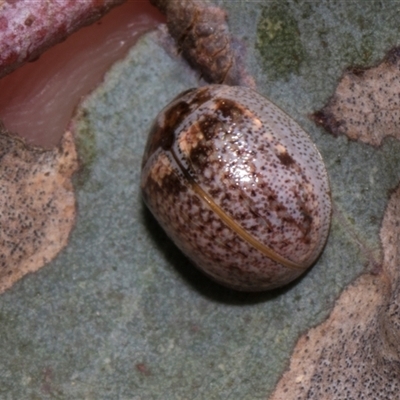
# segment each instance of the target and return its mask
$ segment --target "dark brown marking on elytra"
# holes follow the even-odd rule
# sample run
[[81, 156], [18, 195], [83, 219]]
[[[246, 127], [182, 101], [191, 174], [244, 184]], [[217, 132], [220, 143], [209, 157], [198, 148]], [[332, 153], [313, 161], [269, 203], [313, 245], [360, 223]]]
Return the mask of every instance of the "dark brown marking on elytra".
[[191, 88], [182, 92], [173, 98], [170, 103], [172, 103], [179, 99], [185, 97], [183, 96], [188, 96], [189, 94], [198, 90], [197, 88]]
[[181, 101], [165, 111], [164, 125], [160, 125], [157, 119], [151, 128], [142, 163], [143, 165], [149, 157], [158, 149], [161, 148], [165, 150], [169, 150], [173, 144], [175, 139], [175, 134], [177, 127], [191, 111], [190, 105], [185, 101]]
[[172, 196], [176, 196], [180, 193], [182, 192], [186, 192], [188, 190], [187, 186], [183, 184], [183, 183], [176, 174], [169, 174], [164, 176], [162, 183], [163, 189], [167, 191]]
[[240, 107], [237, 102], [231, 100], [225, 99], [221, 98], [223, 99], [217, 99], [215, 103], [216, 103], [216, 109], [224, 118], [229, 119], [233, 122], [236, 122], [243, 119], [243, 112], [244, 111], [243, 107]]
[[[165, 110], [164, 119], [164, 124], [160, 125], [159, 120], [156, 120], [150, 131], [149, 137], [144, 154], [142, 165], [143, 166], [148, 158], [159, 148], [169, 151], [174, 142], [177, 128], [188, 115], [203, 104], [211, 99], [211, 94], [208, 88], [202, 89], [190, 89], [176, 97], [174, 101], [176, 101], [180, 98], [184, 98], [183, 99]], [[193, 96], [190, 95], [194, 92]]]
[[199, 122], [199, 128], [206, 140], [210, 140], [214, 138], [217, 133], [221, 130], [222, 126], [221, 120], [215, 115], [210, 114], [206, 114]]
[[221, 195], [222, 191], [222, 189], [220, 188], [213, 188], [215, 189], [210, 189], [209, 192], [210, 196], [214, 198], [219, 197]]
[[281, 153], [277, 155], [278, 158], [284, 166], [289, 166], [293, 164], [295, 162], [291, 156], [285, 151], [286, 152]]
[[302, 210], [301, 208], [302, 214], [302, 221], [300, 225], [299, 223], [299, 229], [302, 231], [303, 235], [303, 240], [306, 244], [310, 242], [310, 236], [313, 220], [313, 218], [311, 214], [307, 211], [305, 206], [303, 205]]
[[166, 111], [165, 118], [165, 125], [161, 127], [162, 131], [159, 144], [161, 148], [167, 151], [170, 150], [174, 142], [176, 130], [183, 120], [192, 110], [189, 104], [185, 101], [181, 101], [176, 104], [172, 107]]
[[211, 146], [206, 145], [206, 143], [200, 143], [190, 151], [189, 158], [190, 161], [192, 166], [196, 168], [197, 172], [202, 172], [204, 169], [209, 163], [208, 159], [210, 154], [213, 150]]
[[306, 204], [304, 201], [300, 201], [299, 207], [301, 212], [301, 220], [297, 222], [294, 218], [287, 214], [287, 208], [277, 200], [278, 196], [274, 193], [268, 194], [269, 206], [270, 210], [275, 212], [280, 215], [281, 220], [287, 224], [295, 226], [302, 234], [302, 242], [307, 244], [311, 242], [310, 236], [312, 228], [313, 218], [306, 206]]
[[213, 97], [209, 88], [205, 87], [206, 88], [201, 88], [197, 90], [197, 92], [190, 101], [190, 104], [196, 106], [200, 106], [208, 101], [210, 101]]
[[188, 189], [183, 183], [177, 174], [173, 173], [172, 174], [168, 174], [163, 177], [161, 183], [161, 187], [159, 182], [156, 181], [149, 175], [142, 189], [142, 195], [146, 204], [151, 204], [152, 200], [153, 199], [158, 196], [165, 198], [165, 193], [167, 193], [171, 196], [176, 196], [182, 192], [186, 192]]

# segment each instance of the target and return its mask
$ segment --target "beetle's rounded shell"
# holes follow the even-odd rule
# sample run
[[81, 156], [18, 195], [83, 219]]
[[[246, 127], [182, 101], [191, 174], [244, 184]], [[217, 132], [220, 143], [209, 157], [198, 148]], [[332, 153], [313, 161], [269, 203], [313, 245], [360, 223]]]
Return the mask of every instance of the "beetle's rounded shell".
[[295, 279], [317, 259], [326, 241], [330, 225], [331, 205], [327, 174], [321, 156], [310, 138], [299, 125], [270, 101], [248, 88], [219, 85], [188, 90], [177, 97], [159, 114], [151, 130], [143, 159], [141, 184], [144, 200], [156, 218], [180, 249], [203, 271], [221, 284], [240, 290], [257, 291], [279, 287]]

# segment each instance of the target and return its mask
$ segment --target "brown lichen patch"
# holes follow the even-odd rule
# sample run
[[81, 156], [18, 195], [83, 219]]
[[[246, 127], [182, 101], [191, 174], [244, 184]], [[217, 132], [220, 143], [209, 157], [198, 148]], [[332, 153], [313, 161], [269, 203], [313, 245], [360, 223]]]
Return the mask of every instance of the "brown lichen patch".
[[313, 118], [316, 122], [335, 135], [344, 134], [353, 140], [358, 140], [376, 146], [380, 145], [382, 140], [387, 136], [392, 136], [400, 140], [400, 48], [395, 48], [389, 52], [385, 58], [378, 66], [367, 69], [354, 68], [346, 71], [340, 81], [334, 94], [325, 106], [314, 114]]
[[384, 254], [383, 266], [379, 274], [364, 274], [342, 293], [328, 319], [302, 336], [297, 343], [291, 358], [289, 369], [283, 375], [269, 400], [314, 399], [334, 400], [371, 399], [397, 399], [400, 388], [400, 298], [399, 275], [400, 203], [400, 188], [391, 196], [380, 233]]
[[66, 132], [59, 147], [52, 150], [46, 150], [30, 147], [18, 138], [7, 133], [0, 131], [0, 293], [12, 286], [19, 279], [26, 274], [37, 270], [54, 258], [67, 243], [69, 234], [74, 224], [76, 213], [76, 206], [71, 177], [78, 167], [77, 154], [71, 132]]
[[254, 79], [245, 71], [243, 60], [244, 52], [243, 46], [230, 34], [225, 11], [204, 1], [180, 0], [175, 1], [163, 0], [150, 0], [167, 18], [167, 24], [170, 34], [176, 42], [179, 50], [183, 55], [194, 67], [200, 71], [204, 79], [210, 83], [223, 83], [231, 85], [239, 85], [255, 87]]

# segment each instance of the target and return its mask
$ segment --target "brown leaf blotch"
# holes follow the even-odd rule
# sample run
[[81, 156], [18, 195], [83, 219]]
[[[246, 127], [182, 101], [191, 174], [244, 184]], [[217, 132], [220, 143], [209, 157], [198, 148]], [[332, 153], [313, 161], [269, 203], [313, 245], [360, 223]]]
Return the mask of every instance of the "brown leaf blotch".
[[400, 387], [400, 296], [399, 273], [400, 205], [400, 187], [391, 196], [385, 215], [380, 234], [384, 253], [383, 268], [379, 275], [365, 274], [360, 277], [342, 293], [328, 319], [302, 336], [297, 343], [291, 358], [289, 369], [283, 375], [269, 400], [292, 400], [319, 399], [330, 400], [393, 399], [398, 398]]
[[0, 130], [0, 293], [12, 286], [15, 282], [27, 273], [35, 271], [54, 258], [67, 242], [69, 234], [74, 224], [76, 213], [76, 207], [74, 194], [71, 178], [78, 166], [77, 155], [71, 132], [66, 132], [59, 147], [52, 150], [45, 150], [28, 146], [25, 142], [14, 136]]
[[379, 65], [371, 68], [349, 68], [342, 77], [335, 92], [326, 105], [312, 116], [315, 122], [335, 135], [344, 134], [352, 140], [358, 140], [378, 147], [386, 136], [390, 136], [400, 139], [400, 48], [393, 48]]

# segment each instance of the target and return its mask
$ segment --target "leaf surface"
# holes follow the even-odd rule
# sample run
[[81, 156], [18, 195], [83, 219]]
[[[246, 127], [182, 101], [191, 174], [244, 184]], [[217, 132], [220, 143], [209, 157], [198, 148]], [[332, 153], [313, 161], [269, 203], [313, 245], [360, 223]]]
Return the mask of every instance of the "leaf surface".
[[[199, 83], [200, 77], [172, 51], [167, 50], [158, 33], [150, 33], [134, 47], [124, 61], [114, 66], [103, 85], [82, 104], [76, 120], [77, 144], [83, 166], [76, 179], [78, 221], [67, 248], [48, 266], [22, 280], [2, 296], [0, 342], [0, 388], [11, 397], [68, 398], [163, 398], [250, 399], [267, 398], [291, 362], [298, 362], [306, 349], [304, 336], [295, 348], [298, 338], [315, 326], [308, 336], [318, 339], [324, 326], [338, 336], [341, 329], [351, 333], [356, 314], [360, 316], [357, 346], [347, 338], [346, 346], [354, 365], [376, 351], [370, 343], [378, 343], [385, 356], [372, 361], [383, 371], [397, 339], [380, 331], [386, 327], [396, 326], [396, 320], [378, 321], [378, 317], [393, 304], [390, 299], [396, 296], [393, 262], [389, 260], [388, 243], [397, 243], [397, 233], [390, 224], [384, 230], [381, 226], [387, 204], [400, 179], [400, 145], [395, 139], [386, 139], [379, 148], [348, 140], [345, 136], [334, 137], [314, 123], [308, 116], [325, 105], [345, 69], [352, 65], [375, 66], [399, 39], [398, 3], [362, 2], [225, 2], [216, 4], [226, 10], [231, 33], [247, 48], [244, 60], [256, 83], [258, 91], [270, 98], [308, 131], [323, 155], [330, 177], [334, 212], [331, 233], [324, 253], [311, 270], [298, 281], [281, 290], [257, 295], [235, 293], [214, 284], [193, 268], [168, 239], [143, 206], [139, 191], [140, 164], [147, 133], [156, 114], [178, 93]], [[296, 374], [294, 379], [305, 388], [300, 398], [321, 398], [313, 368], [309, 373]], [[323, 348], [314, 346], [315, 354], [309, 357], [313, 366], [320, 366], [318, 352], [328, 354]], [[343, 359], [336, 353], [332, 365], [342, 367]], [[349, 322], [346, 313], [353, 308], [355, 316]], [[329, 384], [329, 391], [340, 387]], [[380, 234], [386, 245], [382, 248]]]

